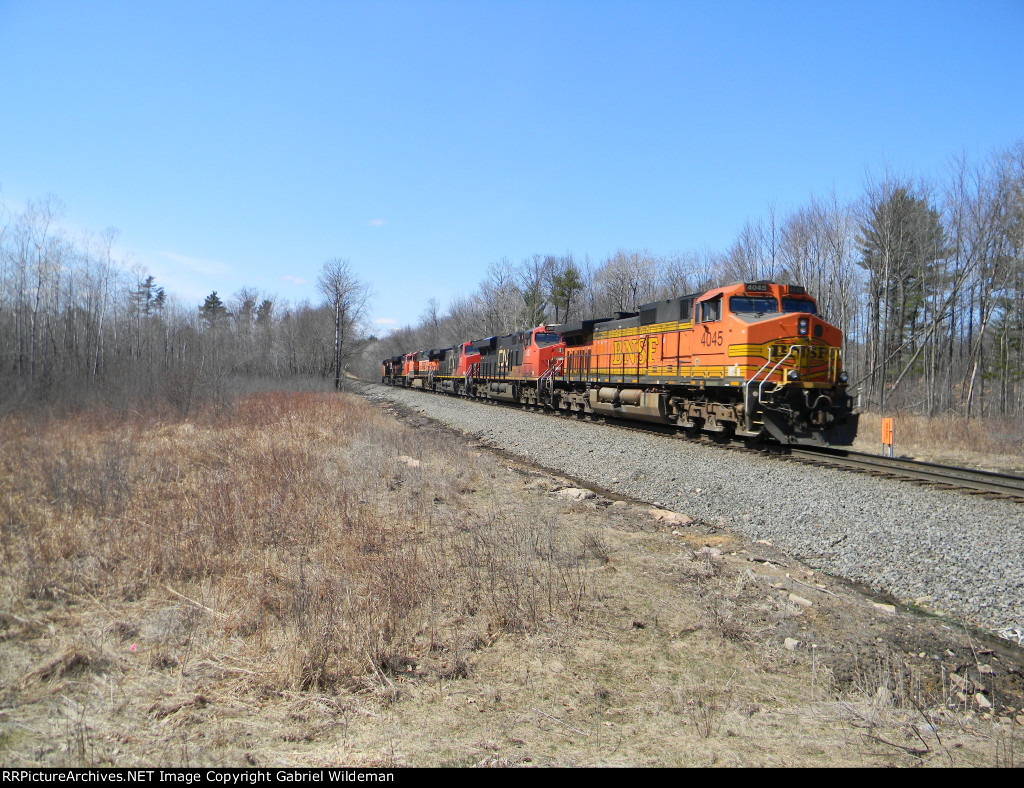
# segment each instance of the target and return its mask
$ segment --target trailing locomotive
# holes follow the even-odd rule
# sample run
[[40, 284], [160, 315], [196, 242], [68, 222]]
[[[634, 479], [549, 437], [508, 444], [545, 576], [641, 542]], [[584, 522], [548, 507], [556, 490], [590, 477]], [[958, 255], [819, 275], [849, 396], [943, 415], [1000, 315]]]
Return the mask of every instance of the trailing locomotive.
[[583, 414], [595, 414], [674, 425], [682, 429], [758, 441], [822, 446], [851, 444], [856, 434], [858, 415], [853, 413], [840, 356], [841, 332], [818, 315], [816, 301], [801, 287], [762, 281], [741, 283], [644, 305], [635, 313], [619, 313], [614, 317], [539, 327], [505, 336], [466, 342], [454, 348], [416, 352], [383, 360], [382, 382], [481, 399], [494, 399]]

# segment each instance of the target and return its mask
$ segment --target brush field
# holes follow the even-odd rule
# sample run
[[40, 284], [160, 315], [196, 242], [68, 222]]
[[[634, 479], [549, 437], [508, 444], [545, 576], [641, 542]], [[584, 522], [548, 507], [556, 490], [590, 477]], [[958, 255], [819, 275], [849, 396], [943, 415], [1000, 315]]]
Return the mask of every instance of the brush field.
[[[895, 419], [895, 452], [897, 456], [903, 456], [925, 461], [1019, 475], [1024, 475], [1024, 423], [1019, 420], [979, 419], [967, 420], [961, 417], [939, 416], [931, 418], [910, 414], [896, 414]], [[881, 416], [873, 413], [863, 413], [860, 418], [858, 433], [853, 448], [859, 451], [881, 453]]]
[[678, 517], [640, 502], [619, 501], [389, 406], [376, 407], [353, 395], [261, 392], [189, 418], [136, 414], [127, 419], [96, 411], [70, 416], [5, 416], [0, 423], [0, 763], [9, 766], [152, 766], [935, 765], [1019, 765], [1024, 758], [1024, 660], [1020, 650], [947, 620], [892, 609], [849, 584], [814, 572], [767, 544], [749, 542], [718, 523]]

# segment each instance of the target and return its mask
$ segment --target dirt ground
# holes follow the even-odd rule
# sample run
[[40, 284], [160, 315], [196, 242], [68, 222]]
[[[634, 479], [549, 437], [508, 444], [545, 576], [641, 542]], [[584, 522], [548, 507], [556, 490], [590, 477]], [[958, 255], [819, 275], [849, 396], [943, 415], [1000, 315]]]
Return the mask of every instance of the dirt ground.
[[[370, 661], [344, 679], [287, 683], [270, 676], [283, 654], [269, 648], [271, 618], [261, 629], [239, 615], [244, 600], [215, 595], [200, 577], [188, 584], [153, 583], [124, 595], [72, 590], [0, 600], [0, 762], [6, 765], [441, 766], [1010, 766], [1024, 763], [1024, 652], [960, 624], [892, 605], [849, 583], [815, 572], [765, 542], [752, 542], [730, 531], [728, 522], [705, 522], [612, 496], [479, 445], [423, 419], [385, 406], [383, 417], [401, 422], [395, 433], [416, 451], [399, 462], [406, 496], [419, 473], [426, 491], [433, 462], [449, 462], [452, 443], [475, 464], [467, 482], [423, 503], [443, 514], [455, 534], [477, 545], [477, 529], [494, 528], [506, 541], [501, 572], [479, 576], [491, 589], [475, 603], [423, 622], [384, 660]], [[5, 555], [14, 555], [19, 525], [9, 515], [3, 525]], [[467, 567], [493, 560], [478, 550]], [[373, 562], [389, 563], [387, 550], [371, 554]]]

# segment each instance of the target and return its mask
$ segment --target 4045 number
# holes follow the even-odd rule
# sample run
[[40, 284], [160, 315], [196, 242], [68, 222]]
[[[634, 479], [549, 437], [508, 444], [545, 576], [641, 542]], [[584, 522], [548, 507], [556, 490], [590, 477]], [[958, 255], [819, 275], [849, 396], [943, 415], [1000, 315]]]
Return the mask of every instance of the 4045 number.
[[702, 336], [700, 342], [703, 345], [709, 347], [721, 347], [724, 343], [723, 330], [717, 331], [706, 331]]

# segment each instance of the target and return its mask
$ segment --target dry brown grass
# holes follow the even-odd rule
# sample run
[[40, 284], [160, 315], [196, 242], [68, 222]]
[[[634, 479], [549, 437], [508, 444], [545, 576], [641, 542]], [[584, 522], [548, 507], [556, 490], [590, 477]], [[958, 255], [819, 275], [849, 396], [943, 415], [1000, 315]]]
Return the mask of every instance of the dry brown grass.
[[[274, 689], [311, 690], [347, 682], [386, 681], [385, 673], [420, 649], [440, 654], [438, 661], [457, 661], [456, 647], [441, 634], [453, 618], [479, 618], [481, 629], [528, 631], [547, 618], [577, 615], [589, 592], [584, 551], [564, 545], [551, 525], [445, 506], [472, 486], [477, 473], [459, 445], [428, 439], [350, 398], [310, 395], [263, 394], [242, 401], [230, 412], [196, 422], [100, 422], [84, 417], [44, 424], [7, 422], [0, 516], [10, 532], [2, 544], [9, 598], [57, 603], [102, 598], [115, 605], [155, 595], [173, 602], [172, 621], [160, 622], [157, 649], [191, 643], [198, 629], [251, 642], [249, 657]], [[141, 621], [110, 622], [122, 635], [142, 631]], [[419, 467], [402, 461], [402, 457], [422, 457]]]
[[[0, 426], [0, 761], [9, 765], [400, 765], [633, 764], [637, 765], [939, 763], [940, 746], [916, 754], [885, 742], [909, 742], [920, 713], [908, 703], [892, 702], [870, 721], [870, 738], [860, 727], [883, 682], [898, 700], [920, 683], [895, 678], [900, 659], [838, 681], [826, 662], [849, 651], [850, 632], [829, 629], [844, 612], [802, 611], [776, 587], [791, 582], [778, 566], [731, 557], [743, 544], [727, 532], [698, 524], [681, 534], [653, 523], [640, 506], [564, 501], [548, 494], [560, 480], [485, 452], [417, 420], [415, 428], [348, 395], [263, 393], [184, 421], [135, 416], [126, 422], [96, 412], [55, 419], [6, 418]], [[956, 763], [987, 763], [998, 745], [1003, 762], [1019, 755], [1016, 740], [962, 732], [965, 707], [956, 718]], [[829, 657], [781, 649], [783, 636], [819, 641]], [[919, 702], [944, 709], [949, 687]]]
[[[158, 673], [202, 669], [241, 677], [259, 693], [371, 691], [386, 699], [395, 694], [394, 673], [415, 673], [418, 677], [461, 678], [468, 674], [467, 652], [503, 631], [529, 633], [544, 623], [577, 617], [590, 594], [588, 565], [597, 564], [578, 543], [567, 544], [551, 523], [500, 515], [493, 508], [467, 510], [459, 500], [473, 490], [479, 475], [462, 444], [402, 425], [352, 397], [273, 393], [254, 396], [191, 421], [116, 420], [94, 413], [59, 420], [9, 419], [3, 423], [0, 498], [3, 614], [10, 623], [27, 627], [20, 635], [35, 635], [34, 616], [63, 618], [62, 637], [77, 633], [41, 666], [25, 672], [13, 689], [50, 688], [71, 675], [94, 678], [129, 659]], [[178, 698], [151, 706], [150, 716], [163, 720], [186, 712], [197, 701]]]
[[[969, 421], [960, 417], [944, 416], [929, 418], [912, 414], [896, 414], [895, 419], [895, 453], [941, 463], [964, 464], [985, 468], [1024, 471], [1024, 422], [989, 419]], [[859, 451], [881, 452], [881, 416], [873, 413], [865, 413], [860, 416], [858, 436], [855, 446]]]

